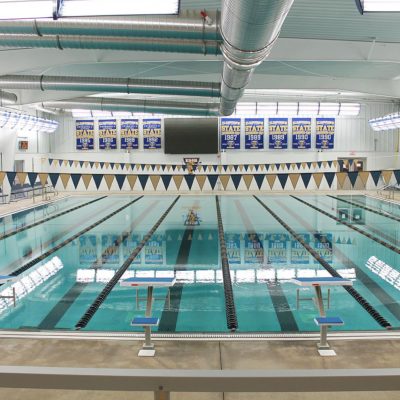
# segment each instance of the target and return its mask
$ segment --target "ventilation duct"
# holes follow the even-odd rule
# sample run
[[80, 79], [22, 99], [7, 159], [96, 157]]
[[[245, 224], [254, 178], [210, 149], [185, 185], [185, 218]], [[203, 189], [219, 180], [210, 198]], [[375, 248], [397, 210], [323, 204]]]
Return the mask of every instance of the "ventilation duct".
[[213, 41], [207, 41], [192, 39], [145, 38], [108, 37], [102, 36], [91, 37], [85, 36], [50, 35], [48, 36], [24, 35], [2, 34], [0, 37], [0, 48], [54, 48], [62, 50], [65, 49], [89, 49], [112, 50], [136, 51], [172, 52], [179, 53], [208, 54], [215, 55], [220, 54], [219, 42]]
[[45, 102], [41, 104], [45, 108], [72, 109], [83, 109], [107, 111], [126, 111], [144, 113], [159, 113], [175, 115], [218, 116], [218, 103], [212, 103], [175, 102], [151, 100], [131, 100], [121, 99], [99, 98], [92, 98], [82, 97], [63, 101]]
[[224, 115], [231, 115], [234, 111], [237, 101], [242, 95], [255, 69], [269, 54], [279, 34], [283, 23], [292, 5], [294, 0], [223, 0], [221, 15], [221, 33], [223, 40], [221, 50], [225, 60], [223, 70], [222, 79], [220, 113]]
[[50, 19], [12, 20], [0, 21], [0, 34], [14, 34], [44, 36], [47, 35], [69, 35], [115, 37], [144, 37], [163, 38], [192, 39], [216, 41], [221, 39], [217, 23], [218, 19], [216, 14], [213, 14], [206, 19], [199, 15], [197, 18], [176, 16], [140, 16], [109, 18], [73, 18], [54, 20]]
[[170, 95], [216, 97], [220, 97], [220, 84], [209, 82], [175, 81], [171, 80], [142, 79], [120, 78], [90, 77], [45, 76], [19, 75], [7, 75], [5, 76], [0, 76], [0, 87], [6, 89], [19, 89], [49, 91], [47, 90], [66, 91], [105, 92], [124, 93], [157, 94]]
[[16, 95], [12, 93], [7, 92], [0, 90], [0, 106], [14, 104], [16, 103], [18, 99]]

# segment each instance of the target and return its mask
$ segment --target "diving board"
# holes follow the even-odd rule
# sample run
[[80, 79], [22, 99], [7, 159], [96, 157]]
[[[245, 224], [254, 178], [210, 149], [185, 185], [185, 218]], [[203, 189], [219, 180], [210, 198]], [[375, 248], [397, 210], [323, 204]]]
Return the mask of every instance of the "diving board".
[[[176, 283], [176, 277], [132, 277], [119, 282], [122, 287], [132, 287], [136, 288], [143, 287], [147, 287], [147, 299], [145, 317], [135, 317], [131, 322], [131, 326], [142, 326], [145, 330], [145, 342], [141, 350], [139, 351], [138, 356], [143, 357], [151, 357], [155, 355], [155, 350], [154, 345], [151, 341], [151, 327], [158, 326], [159, 322], [159, 319], [151, 316], [153, 297], [153, 287], [164, 287], [169, 288]], [[138, 303], [138, 294], [136, 300]]]

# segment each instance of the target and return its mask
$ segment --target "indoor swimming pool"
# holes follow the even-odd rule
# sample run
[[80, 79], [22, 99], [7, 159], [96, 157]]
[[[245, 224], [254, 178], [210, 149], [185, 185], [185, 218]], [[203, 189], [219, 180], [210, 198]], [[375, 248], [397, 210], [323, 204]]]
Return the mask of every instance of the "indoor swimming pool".
[[[13, 275], [14, 281], [3, 284], [0, 290], [0, 330], [50, 330], [120, 332], [143, 332], [142, 328], [129, 326], [133, 317], [144, 315], [146, 304], [146, 290], [120, 286], [118, 277], [177, 277], [169, 295], [166, 288], [154, 289], [153, 315], [160, 319], [159, 326], [152, 330], [167, 333], [204, 333], [229, 332], [229, 315], [237, 321], [237, 333], [266, 332], [314, 332], [319, 330], [313, 320], [319, 313], [311, 300], [297, 301], [298, 287], [290, 281], [296, 277], [326, 277], [332, 274], [353, 280], [352, 291], [340, 286], [331, 289], [328, 315], [338, 315], [345, 321], [344, 326], [331, 329], [347, 331], [381, 331], [400, 328], [400, 206], [365, 196], [301, 195], [291, 196], [156, 196], [73, 196], [45, 205], [3, 217], [0, 221], [0, 275]], [[300, 288], [299, 298], [313, 297], [313, 290]], [[229, 262], [230, 275], [223, 266], [224, 258]], [[16, 303], [10, 298], [14, 288]], [[225, 244], [218, 240], [222, 231]], [[127, 259], [138, 253], [131, 263]], [[218, 221], [218, 207], [221, 217]]]

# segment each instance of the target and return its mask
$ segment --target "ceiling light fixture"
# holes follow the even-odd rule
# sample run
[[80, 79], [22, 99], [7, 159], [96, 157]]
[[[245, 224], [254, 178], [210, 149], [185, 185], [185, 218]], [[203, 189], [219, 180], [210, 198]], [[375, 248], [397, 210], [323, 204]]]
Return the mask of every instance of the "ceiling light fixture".
[[372, 12], [400, 12], [400, 0], [355, 0], [358, 9], [361, 14]]

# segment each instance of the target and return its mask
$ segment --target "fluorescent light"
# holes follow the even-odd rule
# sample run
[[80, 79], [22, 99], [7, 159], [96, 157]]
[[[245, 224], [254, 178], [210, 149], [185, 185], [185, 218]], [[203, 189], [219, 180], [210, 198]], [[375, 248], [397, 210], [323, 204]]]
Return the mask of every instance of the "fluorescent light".
[[124, 0], [64, 0], [60, 13], [61, 17], [94, 16], [100, 15], [104, 16], [111, 15], [148, 15], [155, 14], [159, 15], [164, 14], [179, 14], [179, 0], [147, 0], [143, 1], [139, 0]]
[[371, 128], [375, 131], [380, 131], [396, 129], [400, 128], [400, 113], [395, 113], [397, 114], [390, 114], [383, 117], [372, 119], [369, 122]]
[[299, 105], [299, 110], [298, 114], [301, 115], [307, 116], [310, 115], [317, 115], [318, 113], [319, 107], [319, 103], [317, 102], [300, 102]]
[[17, 129], [22, 133], [31, 131], [35, 130], [35, 131], [52, 133], [56, 130], [59, 124], [57, 121], [40, 118], [32, 115], [26, 114], [22, 114], [5, 110], [0, 109], [0, 128]]
[[256, 115], [256, 103], [254, 102], [244, 102], [242, 103], [238, 103], [236, 107], [236, 111], [235, 114], [238, 115]]
[[320, 103], [320, 106], [319, 115], [328, 115], [335, 116], [339, 115], [340, 105], [339, 103]]
[[297, 115], [298, 113], [298, 103], [292, 102], [294, 103], [278, 103], [278, 115]]
[[259, 115], [267, 114], [270, 115], [276, 115], [277, 113], [278, 107], [278, 103], [274, 102], [259, 102], [261, 103], [257, 103], [257, 111]]
[[0, 0], [0, 20], [9, 19], [25, 19], [44, 18], [48, 18], [52, 17], [53, 13], [53, 0], [38, 0], [34, 1], [28, 0]]
[[340, 111], [339, 115], [344, 116], [355, 116], [359, 115], [361, 107], [362, 106], [358, 103], [341, 103], [340, 106]]
[[112, 117], [112, 115], [111, 111], [105, 111], [93, 110], [92, 113], [93, 117]]
[[400, 12], [400, 1], [398, 0], [362, 0], [360, 1], [363, 12]]

